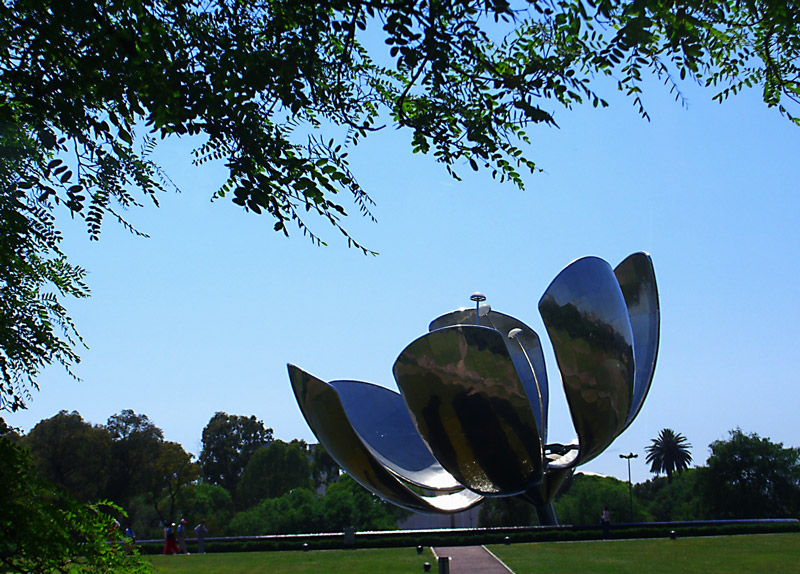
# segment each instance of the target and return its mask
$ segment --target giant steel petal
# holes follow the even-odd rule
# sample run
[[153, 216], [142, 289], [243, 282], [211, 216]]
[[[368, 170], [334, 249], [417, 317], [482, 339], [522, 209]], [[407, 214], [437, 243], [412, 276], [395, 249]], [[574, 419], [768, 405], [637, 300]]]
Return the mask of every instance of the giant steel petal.
[[337, 392], [350, 423], [366, 446], [382, 465], [403, 479], [417, 486], [433, 490], [459, 490], [464, 487], [438, 463], [417, 432], [400, 394], [380, 386], [360, 381], [337, 381], [328, 382]]
[[570, 264], [554, 279], [539, 302], [539, 308], [554, 349], [568, 403], [579, 441], [578, 454], [570, 453], [561, 460], [550, 463], [549, 468], [582, 464], [598, 456], [625, 427], [632, 404], [635, 367], [632, 332], [627, 306], [615, 274], [608, 263], [596, 257], [585, 257]]
[[524, 387], [518, 376], [502, 334], [494, 329], [477, 326], [459, 325], [435, 330], [409, 344], [395, 362], [393, 372], [416, 428], [441, 465], [461, 483], [471, 490], [486, 495], [511, 495], [526, 491], [542, 480], [542, 447], [533, 413]]
[[[493, 310], [479, 317], [480, 325], [496, 329], [507, 338], [506, 342], [510, 355], [529, 397], [531, 406], [537, 421], [538, 428], [542, 443], [546, 442], [548, 408], [549, 396], [547, 375], [543, 353], [538, 334], [521, 321], [508, 315]], [[458, 325], [475, 325], [476, 309], [461, 308], [441, 316], [430, 323], [429, 330], [433, 331], [441, 328]], [[512, 338], [508, 336], [516, 330], [520, 330]]]
[[375, 494], [394, 504], [415, 512], [431, 513], [442, 512], [451, 513], [468, 509], [481, 501], [481, 496], [466, 490], [437, 496], [421, 496], [412, 491], [378, 461], [362, 441], [350, 423], [337, 391], [333, 386], [290, 364], [288, 368], [289, 375], [298, 404], [308, 424], [320, 442], [345, 471], [363, 486]]
[[634, 391], [632, 404], [626, 423], [626, 428], [631, 424], [641, 408], [651, 385], [655, 369], [659, 343], [660, 315], [658, 292], [652, 260], [648, 254], [640, 252], [629, 256], [616, 267], [614, 271], [627, 305], [634, 339], [634, 348], [636, 369], [634, 383]]

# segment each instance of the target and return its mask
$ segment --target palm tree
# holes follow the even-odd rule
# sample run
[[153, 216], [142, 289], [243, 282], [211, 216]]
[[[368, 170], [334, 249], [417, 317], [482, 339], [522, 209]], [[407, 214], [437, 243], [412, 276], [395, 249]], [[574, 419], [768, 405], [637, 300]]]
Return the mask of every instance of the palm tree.
[[651, 463], [650, 471], [656, 474], [665, 473], [670, 483], [672, 479], [672, 474], [687, 469], [692, 460], [689, 450], [692, 446], [682, 434], [676, 433], [671, 429], [667, 428], [662, 430], [657, 438], [652, 440], [652, 444], [646, 447], [647, 454], [646, 462]]

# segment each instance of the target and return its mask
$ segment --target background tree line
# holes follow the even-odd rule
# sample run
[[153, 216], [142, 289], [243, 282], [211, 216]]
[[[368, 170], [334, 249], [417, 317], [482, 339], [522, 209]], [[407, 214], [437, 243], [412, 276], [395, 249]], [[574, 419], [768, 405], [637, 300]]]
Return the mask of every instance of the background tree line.
[[[556, 512], [561, 524], [598, 524], [603, 506], [609, 506], [614, 522], [635, 522], [767, 518], [800, 518], [800, 448], [786, 448], [754, 433], [749, 435], [740, 429], [730, 430], [728, 439], [715, 441], [709, 446], [711, 453], [704, 466], [689, 468], [691, 446], [683, 436], [665, 428], [646, 450], [647, 460], [657, 477], [632, 486], [632, 494], [627, 482], [611, 477], [579, 473], [565, 483], [555, 501]], [[536, 520], [529, 504], [513, 498], [490, 501], [482, 506], [479, 525], [489, 526], [531, 524]]]
[[320, 445], [309, 446], [304, 441], [294, 440], [288, 443], [273, 438], [272, 430], [255, 418], [217, 412], [202, 431], [203, 447], [198, 461], [179, 444], [165, 440], [162, 431], [146, 415], [124, 410], [109, 418], [105, 425], [91, 425], [79, 413], [62, 411], [51, 418], [42, 420], [27, 435], [9, 432], [5, 435], [29, 451], [32, 464], [45, 480], [68, 493], [80, 502], [110, 501], [124, 509], [129, 516], [119, 519], [126, 526], [130, 525], [139, 538], [161, 538], [163, 525], [185, 518], [192, 526], [204, 519], [212, 536], [299, 532], [337, 531], [351, 525], [361, 529], [393, 529], [401, 512], [375, 498], [347, 476], [340, 476], [339, 467]]
[[[33, 463], [43, 478], [83, 502], [111, 501], [129, 512], [125, 524], [130, 524], [140, 538], [160, 538], [163, 524], [185, 518], [192, 524], [205, 520], [213, 536], [338, 531], [351, 524], [360, 530], [393, 529], [405, 513], [370, 494], [347, 475], [340, 475], [339, 467], [321, 446], [294, 439], [289, 443], [273, 438], [273, 431], [256, 418], [217, 412], [202, 431], [202, 448], [198, 461], [178, 444], [164, 440], [163, 433], [147, 416], [125, 409], [100, 426], [85, 422], [79, 413], [63, 411], [37, 424], [27, 435], [14, 435], [16, 443], [28, 448]], [[712, 442], [706, 466], [691, 467], [690, 443], [680, 434], [665, 428], [645, 451], [655, 478], [632, 486], [615, 478], [579, 473], [566, 482], [554, 504], [562, 524], [592, 524], [598, 522], [603, 505], [611, 507], [615, 522], [664, 521], [742, 518], [800, 518], [800, 451], [737, 429], [729, 432], [729, 439]], [[480, 509], [479, 526], [536, 524], [531, 505], [514, 498], [487, 500]]]

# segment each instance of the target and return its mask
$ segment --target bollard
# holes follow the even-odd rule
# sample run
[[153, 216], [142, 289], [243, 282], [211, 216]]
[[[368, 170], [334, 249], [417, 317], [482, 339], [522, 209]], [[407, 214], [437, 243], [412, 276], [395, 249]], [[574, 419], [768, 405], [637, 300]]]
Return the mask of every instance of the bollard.
[[426, 572], [430, 572], [431, 570], [431, 563], [429, 562], [425, 562], [423, 565], [423, 571]]
[[347, 547], [355, 547], [355, 527], [349, 526], [344, 528], [344, 545]]
[[439, 574], [449, 574], [450, 570], [449, 565], [450, 558], [446, 556], [438, 557], [438, 565], [439, 571], [438, 569]]
[[417, 554], [420, 555], [423, 553], [423, 547], [422, 545], [418, 545], [416, 548]]
[[504, 544], [506, 545], [510, 545], [510, 537], [508, 536], [507, 535], [504, 539]]
[[677, 536], [677, 535], [676, 531], [672, 530], [669, 535], [670, 537], [670, 539], [675, 540]]
[[309, 546], [308, 543], [303, 543], [302, 548], [303, 551], [307, 551], [309, 550]]

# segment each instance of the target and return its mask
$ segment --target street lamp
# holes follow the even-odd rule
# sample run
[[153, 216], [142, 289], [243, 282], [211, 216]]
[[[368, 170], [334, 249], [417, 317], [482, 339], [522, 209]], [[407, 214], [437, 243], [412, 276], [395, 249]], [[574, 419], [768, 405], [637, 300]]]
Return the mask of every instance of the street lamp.
[[475, 292], [470, 296], [470, 300], [476, 303], [476, 325], [480, 325], [480, 320], [479, 322], [480, 314], [480, 303], [486, 300], [486, 296], [481, 292]]
[[632, 522], [633, 516], [632, 492], [631, 471], [630, 466], [630, 462], [632, 458], [637, 458], [639, 454], [632, 453], [632, 452], [626, 455], [622, 454], [619, 455], [620, 458], [627, 459], [628, 468], [629, 484], [629, 492], [630, 508], [629, 521]]

